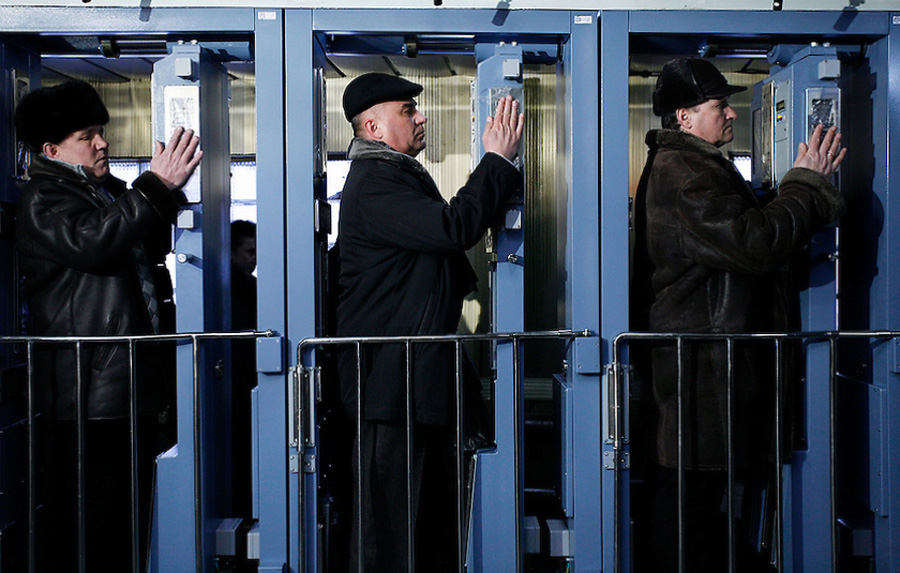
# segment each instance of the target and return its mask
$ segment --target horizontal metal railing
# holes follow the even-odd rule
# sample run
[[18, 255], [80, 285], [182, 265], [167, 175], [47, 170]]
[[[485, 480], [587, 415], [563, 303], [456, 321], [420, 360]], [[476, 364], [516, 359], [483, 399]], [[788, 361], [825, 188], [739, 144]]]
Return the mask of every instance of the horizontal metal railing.
[[[314, 360], [314, 350], [339, 347], [352, 349], [355, 366], [355, 428], [357, 439], [356, 468], [363, 468], [362, 446], [358, 438], [363, 433], [364, 383], [361, 366], [363, 346], [403, 345], [405, 370], [396, 374], [405, 381], [406, 402], [405, 408], [406, 468], [406, 509], [407, 539], [406, 570], [411, 573], [415, 571], [415, 532], [413, 527], [412, 472], [412, 454], [414, 434], [412, 353], [415, 345], [432, 344], [452, 345], [455, 356], [453, 378], [455, 463], [456, 511], [456, 562], [460, 572], [465, 570], [467, 531], [467, 511], [463, 431], [464, 409], [462, 367], [464, 343], [491, 343], [496, 358], [496, 345], [511, 344], [513, 359], [513, 400], [517, 404], [521, 401], [523, 380], [520, 362], [523, 357], [521, 346], [525, 341], [558, 339], [570, 343], [575, 337], [592, 336], [590, 331], [553, 330], [546, 331], [457, 335], [335, 337], [309, 338], [300, 342], [297, 349], [297, 362], [301, 369], [312, 367]], [[307, 432], [313, 432], [315, 400], [309, 389], [297, 388], [295, 395], [299, 397], [293, 423], [299, 428], [306, 428], [307, 435], [301, 436], [300, 444], [315, 444]], [[360, 572], [364, 571], [365, 556], [363, 503], [358, 503], [355, 514], [357, 567]], [[516, 482], [516, 492], [524, 491], [521, 476], [522, 453], [516, 448], [514, 453], [515, 459], [516, 475], [509, 477]], [[523, 414], [518, 407], [513, 407], [514, 444], [522, 443], [519, 431]], [[364, 479], [355, 479], [356, 499], [363, 500]], [[517, 554], [521, 554], [521, 540], [517, 539]], [[494, 420], [494, 428], [501, 424], [501, 420]], [[522, 509], [517, 507], [520, 518]], [[302, 562], [300, 570], [305, 571]]]
[[[838, 346], [841, 341], [866, 340], [878, 345], [900, 337], [899, 331], [825, 331], [821, 332], [727, 334], [629, 332], [618, 335], [613, 342], [613, 361], [610, 393], [616, 400], [610, 422], [610, 435], [615, 437], [616, 456], [620, 457], [627, 446], [627, 440], [619, 439], [628, 433], [627, 403], [629, 395], [625, 373], [629, 366], [635, 366], [627, 355], [639, 345], [674, 345], [678, 362], [676, 375], [678, 416], [677, 420], [678, 538], [678, 572], [687, 571], [685, 559], [685, 462], [684, 455], [685, 423], [684, 417], [685, 345], [701, 343], [725, 345], [726, 359], [727, 431], [727, 493], [726, 497], [727, 535], [727, 570], [732, 573], [739, 569], [736, 560], [734, 479], [735, 475], [734, 422], [735, 343], [771, 344], [774, 390], [772, 400], [774, 432], [775, 488], [774, 544], [769, 557], [769, 566], [776, 571], [785, 571], [785, 516], [783, 448], [785, 413], [785, 345], [794, 340], [808, 350], [813, 345], [826, 344], [828, 353], [828, 405], [826, 414], [828, 422], [828, 458], [829, 462], [831, 571], [838, 571], [839, 561], [837, 535], [836, 426], [835, 397], [839, 375], [837, 369]], [[621, 533], [617, 531], [615, 546], [616, 556], [616, 571], [623, 571], [626, 557], [622, 555]], [[809, 411], [807, 418], [822, 414]]]
[[[141, 555], [138, 498], [140, 484], [138, 480], [138, 405], [136, 387], [137, 373], [135, 356], [139, 348], [149, 344], [168, 343], [180, 346], [189, 344], [192, 348], [193, 396], [195, 406], [193, 414], [193, 437], [194, 469], [198, 476], [201, 468], [202, 452], [199, 405], [201, 370], [199, 347], [205, 342], [261, 338], [275, 336], [273, 331], [245, 332], [191, 333], [123, 336], [58, 336], [48, 337], [26, 336], [0, 337], [0, 347], [12, 345], [15, 349], [7, 354], [16, 362], [7, 367], [26, 367], [26, 405], [27, 477], [28, 491], [27, 509], [28, 539], [25, 559], [29, 573], [37, 572], [36, 538], [37, 534], [36, 515], [37, 501], [36, 484], [38, 477], [36, 457], [37, 453], [36, 422], [38, 414], [36, 400], [35, 362], [37, 351], [49, 348], [74, 349], [76, 361], [75, 377], [76, 391], [75, 399], [77, 500], [77, 570], [81, 573], [87, 572], [86, 554], [85, 459], [86, 392], [82, 360], [86, 350], [96, 345], [121, 345], [127, 347], [129, 370], [128, 382], [130, 462], [131, 525], [131, 551], [132, 573], [140, 571]], [[201, 497], [199, 490], [195, 495], [194, 517], [197, 539], [202, 539]], [[200, 548], [198, 543], [198, 567], [201, 562]], [[194, 480], [199, 488], [201, 479]], [[20, 362], [24, 354], [25, 363]]]

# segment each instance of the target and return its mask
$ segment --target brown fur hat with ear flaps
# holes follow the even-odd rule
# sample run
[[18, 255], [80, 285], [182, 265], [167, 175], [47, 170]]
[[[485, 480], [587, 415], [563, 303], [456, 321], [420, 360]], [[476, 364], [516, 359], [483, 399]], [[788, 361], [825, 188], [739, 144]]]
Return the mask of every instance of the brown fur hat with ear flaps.
[[15, 123], [18, 139], [24, 142], [32, 152], [39, 153], [46, 142], [58, 144], [72, 133], [91, 126], [104, 125], [109, 122], [109, 113], [95, 89], [88, 83], [78, 80], [71, 80], [56, 86], [38, 89], [27, 94], [22, 100], [15, 112]]
[[674, 113], [677, 109], [693, 107], [711, 99], [725, 98], [735, 93], [746, 90], [746, 87], [730, 85], [725, 78], [712, 63], [706, 60], [694, 58], [672, 59], [664, 65], [657, 80], [656, 88], [653, 94], [653, 113], [658, 116]]

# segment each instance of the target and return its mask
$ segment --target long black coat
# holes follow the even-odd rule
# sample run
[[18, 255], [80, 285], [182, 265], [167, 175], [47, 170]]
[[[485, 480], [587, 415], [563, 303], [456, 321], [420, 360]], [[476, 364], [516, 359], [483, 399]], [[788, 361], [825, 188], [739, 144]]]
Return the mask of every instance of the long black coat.
[[[436, 335], [456, 333], [464, 297], [475, 288], [476, 278], [464, 252], [475, 245], [500, 213], [509, 196], [521, 186], [523, 176], [503, 157], [488, 152], [449, 204], [441, 196], [431, 177], [417, 161], [380, 143], [355, 138], [350, 149], [351, 166], [342, 194], [339, 235], [340, 251], [340, 295], [337, 315], [339, 336]], [[454, 348], [446, 344], [415, 345], [412, 357], [414, 422], [446, 424], [453, 409]], [[406, 417], [406, 365], [403, 345], [379, 348], [367, 347], [362, 366], [365, 420], [399, 422]], [[351, 413], [355, 412], [356, 363], [351, 355], [340, 362], [344, 401]]]
[[[162, 303], [171, 294], [171, 284], [164, 268], [154, 267], [165, 259], [172, 224], [178, 209], [177, 194], [172, 194], [153, 173], [143, 173], [127, 191], [124, 183], [110, 176], [103, 184], [112, 201], [75, 171], [39, 156], [33, 156], [29, 171], [30, 179], [23, 189], [17, 212], [16, 246], [19, 253], [30, 322], [29, 334], [42, 336], [139, 335], [153, 332], [136, 265], [134, 247], [143, 248], [153, 269], [164, 330], [175, 309]], [[88, 419], [104, 419], [128, 417], [130, 364], [126, 344], [89, 344], [84, 347], [82, 366], [85, 412]], [[55, 346], [43, 345], [35, 362], [42, 406], [56, 420], [76, 419], [76, 357], [73, 345]], [[137, 346], [138, 398], [139, 414], [157, 411], [165, 382], [161, 350], [157, 344]]]
[[[811, 170], [794, 168], [780, 182], [778, 195], [763, 207], [737, 170], [716, 147], [699, 138], [681, 131], [660, 130], [649, 132], [646, 139], [650, 152], [635, 198], [635, 249], [632, 300], [633, 328], [658, 332], [721, 333], [779, 332], [797, 327], [789, 323], [790, 298], [783, 270], [789, 259], [805, 247], [813, 233], [845, 211], [845, 199], [830, 182]], [[724, 343], [686, 344], [684, 358], [684, 459], [689, 468], [722, 469], [726, 462], [726, 348]], [[740, 422], [735, 430], [738, 453], [747, 448], [766, 419], [757, 407], [762, 399], [770, 399], [771, 370], [765, 368], [773, 351], [746, 343], [735, 348], [735, 405]], [[652, 364], [654, 393], [660, 411], [656, 448], [661, 466], [675, 467], [677, 463], [677, 360], [674, 345], [653, 350]]]

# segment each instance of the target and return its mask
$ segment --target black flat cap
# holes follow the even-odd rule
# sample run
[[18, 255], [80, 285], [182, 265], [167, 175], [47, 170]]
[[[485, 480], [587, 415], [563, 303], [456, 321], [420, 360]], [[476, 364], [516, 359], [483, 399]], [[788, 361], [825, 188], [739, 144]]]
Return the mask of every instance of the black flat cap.
[[653, 112], [658, 116], [669, 114], [680, 108], [692, 107], [710, 99], [724, 98], [747, 88], [730, 85], [714, 65], [706, 60], [681, 58], [672, 60], [665, 64], [657, 80], [656, 88], [653, 95]]
[[72, 80], [52, 87], [38, 89], [25, 95], [15, 112], [15, 123], [18, 139], [24, 142], [34, 152], [40, 152], [44, 143], [59, 143], [73, 132], [95, 125], [105, 125], [109, 120], [108, 111], [94, 88], [88, 83], [78, 80]]
[[406, 101], [419, 95], [423, 89], [421, 85], [393, 75], [372, 72], [364, 74], [351, 81], [344, 90], [343, 97], [343, 107], [346, 119], [350, 121], [360, 113], [377, 104], [392, 101]]

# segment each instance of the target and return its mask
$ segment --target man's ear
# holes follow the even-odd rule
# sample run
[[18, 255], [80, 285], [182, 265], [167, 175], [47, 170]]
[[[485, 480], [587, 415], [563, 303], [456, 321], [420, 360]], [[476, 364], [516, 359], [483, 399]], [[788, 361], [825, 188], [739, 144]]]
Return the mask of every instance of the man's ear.
[[363, 129], [368, 139], [375, 139], [373, 140], [381, 139], [381, 134], [376, 116], [370, 114], [363, 123]]
[[42, 153], [47, 157], [52, 158], [56, 158], [58, 154], [58, 145], [50, 142], [45, 142], [42, 147]]
[[685, 130], [689, 130], [691, 128], [692, 120], [692, 116], [690, 108], [678, 108], [675, 112], [676, 119], [680, 127], [684, 128]]

